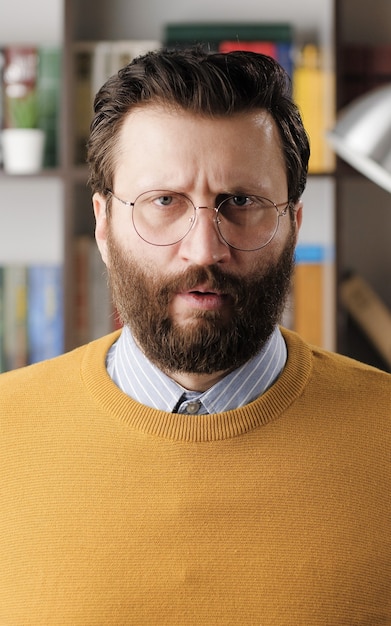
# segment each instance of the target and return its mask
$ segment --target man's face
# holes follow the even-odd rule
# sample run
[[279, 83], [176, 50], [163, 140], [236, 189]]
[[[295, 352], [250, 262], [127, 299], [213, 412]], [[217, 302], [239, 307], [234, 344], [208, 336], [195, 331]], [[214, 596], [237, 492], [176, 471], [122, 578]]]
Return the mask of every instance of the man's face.
[[[136, 341], [148, 357], [167, 373], [182, 372], [205, 374], [232, 369], [252, 357], [269, 337], [280, 316], [288, 289], [297, 230], [301, 217], [301, 206], [297, 207], [295, 222], [291, 221], [289, 212], [279, 220], [279, 228], [273, 240], [264, 248], [252, 252], [235, 250], [226, 244], [217, 231], [214, 211], [198, 210], [196, 222], [186, 237], [176, 244], [162, 247], [150, 245], [138, 236], [132, 223], [131, 209], [112, 197], [111, 216], [107, 217], [104, 198], [97, 194], [93, 197], [97, 222], [96, 237], [104, 260], [108, 268], [114, 299], [123, 321], [130, 326]], [[266, 197], [278, 204], [288, 201], [285, 167], [278, 132], [271, 117], [263, 110], [215, 119], [198, 116], [182, 111], [149, 106], [128, 114], [120, 134], [113, 190], [119, 198], [132, 201], [144, 191], [161, 189], [185, 193], [196, 206], [214, 207], [221, 194], [252, 194]]]

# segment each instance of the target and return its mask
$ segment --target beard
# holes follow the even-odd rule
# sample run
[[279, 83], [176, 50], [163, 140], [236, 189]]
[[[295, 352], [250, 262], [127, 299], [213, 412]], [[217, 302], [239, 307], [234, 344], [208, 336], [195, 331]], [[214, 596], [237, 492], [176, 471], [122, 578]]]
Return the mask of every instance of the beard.
[[[263, 262], [256, 263], [248, 276], [238, 276], [225, 272], [217, 265], [189, 267], [186, 271], [177, 275], [165, 276], [158, 275], [120, 248], [110, 230], [107, 242], [110, 262], [109, 279], [114, 304], [122, 323], [130, 328], [135, 340], [147, 358], [166, 373], [183, 373], [208, 374], [235, 369], [253, 357], [268, 340], [282, 315], [289, 290], [294, 263], [295, 236], [293, 227], [287, 242], [278, 260], [267, 265]], [[182, 326], [172, 320], [169, 314], [170, 301], [176, 293], [190, 291], [201, 284], [207, 284], [210, 291], [216, 291], [228, 295], [231, 305], [230, 314], [214, 311], [199, 310], [194, 312], [193, 319]]]

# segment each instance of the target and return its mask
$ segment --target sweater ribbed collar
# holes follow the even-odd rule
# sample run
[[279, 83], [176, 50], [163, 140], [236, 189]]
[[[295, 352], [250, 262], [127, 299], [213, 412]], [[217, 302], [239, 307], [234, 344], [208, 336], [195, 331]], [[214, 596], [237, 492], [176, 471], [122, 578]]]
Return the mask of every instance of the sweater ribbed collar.
[[139, 432], [140, 435], [158, 437], [175, 441], [204, 442], [222, 440], [242, 435], [256, 428], [266, 425], [279, 418], [288, 407], [302, 394], [310, 376], [312, 367], [312, 353], [308, 345], [295, 333], [282, 329], [282, 333], [287, 346], [287, 360], [285, 368], [276, 382], [260, 397], [243, 407], [221, 413], [202, 415], [185, 415], [177, 413], [170, 413], [148, 407], [134, 400], [120, 390], [111, 379], [106, 368], [106, 356], [111, 345], [119, 338], [119, 333], [114, 333], [91, 343], [86, 347], [81, 366], [81, 376], [90, 394], [94, 399], [97, 409], [104, 412], [113, 419], [122, 421], [125, 426]]

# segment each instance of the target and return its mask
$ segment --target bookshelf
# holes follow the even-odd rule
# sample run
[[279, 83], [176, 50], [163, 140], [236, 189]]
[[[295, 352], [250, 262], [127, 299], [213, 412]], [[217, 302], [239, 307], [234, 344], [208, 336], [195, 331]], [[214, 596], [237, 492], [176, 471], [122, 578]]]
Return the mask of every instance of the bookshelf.
[[[343, 78], [339, 61], [343, 42], [351, 40], [363, 41], [370, 31], [373, 37], [378, 31], [384, 41], [391, 41], [387, 26], [391, 21], [374, 17], [390, 12], [388, 0], [376, 0], [378, 12], [360, 3], [359, 10], [354, 0], [316, 0], [310, 3], [304, 0], [291, 3], [281, 0], [270, 3], [245, 0], [238, 11], [236, 5], [218, 0], [212, 4], [206, 0], [191, 4], [171, 0], [161, 3], [155, 1], [101, 0], [40, 0], [27, 10], [22, 0], [15, 0], [0, 28], [0, 44], [10, 41], [30, 41], [32, 31], [35, 40], [59, 43], [63, 47], [62, 102], [60, 137], [61, 151], [59, 168], [31, 177], [11, 177], [0, 172], [2, 203], [0, 210], [0, 263], [13, 258], [55, 260], [63, 263], [65, 284], [65, 329], [67, 350], [77, 345], [73, 308], [76, 280], [72, 251], [76, 236], [93, 232], [93, 220], [86, 168], [75, 163], [73, 151], [75, 124], [72, 108], [75, 87], [72, 51], [75, 42], [106, 40], [135, 39], [162, 40], [164, 24], [183, 21], [227, 21], [258, 21], [289, 22], [293, 25], [297, 47], [316, 40], [324, 52], [323, 65], [329, 71], [334, 71], [334, 50], [337, 58], [337, 106], [343, 99]], [[391, 212], [387, 195], [362, 179], [339, 162], [335, 172], [321, 172], [311, 176], [305, 194], [305, 213], [301, 244], [318, 237], [320, 245], [333, 246], [336, 240], [337, 278], [341, 278], [346, 270], [353, 267], [364, 275], [390, 306], [390, 251], [389, 240]], [[325, 346], [356, 356], [354, 330], [340, 304], [335, 315], [334, 297], [326, 297], [325, 303], [327, 318]], [[373, 219], [367, 208], [376, 201], [377, 219]], [[366, 350], [361, 358], [369, 360], [374, 357]], [[368, 29], [368, 20], [372, 20], [374, 28]], [[33, 210], [39, 219], [32, 219]]]
[[[65, 254], [63, 225], [65, 212], [64, 193], [64, 182], [62, 164], [58, 163], [56, 167], [45, 169], [35, 175], [9, 175], [0, 168], [0, 268], [12, 266], [24, 268], [35, 266], [57, 266], [61, 271]], [[39, 0], [31, 5], [22, 0], [16, 0], [8, 6], [0, 22], [0, 46], [22, 45], [43, 46], [61, 48], [63, 41], [63, 8], [62, 0]], [[8, 352], [5, 348], [0, 357], [0, 369], [10, 367]], [[27, 294], [24, 294], [27, 309]], [[2, 327], [0, 319], [0, 336]], [[7, 315], [4, 307], [3, 314]], [[8, 334], [12, 334], [12, 328]]]
[[[337, 278], [339, 284], [348, 271], [356, 272], [367, 282], [390, 310], [391, 307], [391, 195], [350, 168], [338, 159], [336, 171], [336, 185], [337, 219], [336, 238], [337, 260]], [[357, 95], [363, 89], [373, 86], [365, 83], [365, 67], [358, 62], [352, 69], [347, 52], [350, 47], [370, 49], [387, 46], [388, 54], [382, 54], [382, 64], [388, 66], [388, 74], [377, 78], [391, 82], [391, 6], [389, 0], [375, 0], [370, 3], [358, 3], [354, 0], [337, 0], [335, 18], [337, 89], [337, 107], [341, 108], [351, 100], [352, 81]], [[337, 350], [343, 353], [387, 370], [388, 366], [343, 308], [338, 296], [337, 317]], [[352, 71], [356, 74], [352, 80]]]
[[[69, 50], [75, 43], [106, 40], [142, 39], [164, 41], [164, 25], [181, 22], [239, 22], [243, 23], [266, 22], [292, 23], [295, 45], [298, 49], [308, 42], [317, 42], [324, 52], [323, 64], [331, 71], [333, 60], [332, 48], [333, 8], [331, 1], [308, 4], [305, 0], [289, 5], [283, 0], [277, 0], [271, 7], [265, 3], [258, 4], [250, 0], [246, 0], [241, 6], [240, 17], [236, 6], [224, 3], [220, 0], [211, 5], [204, 0], [196, 5], [184, 5], [175, 0], [170, 0], [162, 5], [158, 3], [144, 3], [140, 0], [130, 3], [125, 0], [116, 0], [112, 5], [103, 0], [97, 2], [72, 0], [66, 3], [66, 46]], [[334, 237], [334, 176], [320, 171], [312, 177], [307, 190], [309, 219], [302, 233], [302, 244], [306, 245], [310, 239], [314, 240], [314, 229], [316, 242], [320, 246], [332, 246]], [[77, 197], [77, 202], [73, 202], [72, 206], [79, 206], [79, 218], [84, 210], [83, 225], [79, 220], [73, 219], [76, 233], [80, 234], [92, 229], [85, 212], [85, 206], [89, 207], [88, 193], [82, 188], [83, 180], [68, 182], [70, 196]], [[328, 321], [323, 332], [324, 345], [332, 349], [336, 343], [333, 329], [334, 311], [334, 298], [323, 299]], [[68, 138], [75, 134], [72, 127], [73, 120], [69, 119]], [[72, 345], [72, 327], [70, 333], [70, 341]], [[70, 69], [69, 75], [74, 74], [74, 70]]]

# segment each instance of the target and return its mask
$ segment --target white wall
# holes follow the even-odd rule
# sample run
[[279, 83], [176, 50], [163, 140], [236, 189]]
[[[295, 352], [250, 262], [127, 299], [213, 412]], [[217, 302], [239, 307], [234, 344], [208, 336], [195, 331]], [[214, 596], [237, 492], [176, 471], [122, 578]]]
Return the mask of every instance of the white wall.
[[154, 39], [161, 40], [163, 35], [163, 25], [169, 22], [196, 21], [276, 21], [291, 22], [294, 26], [299, 40], [318, 35], [320, 43], [324, 45], [332, 40], [332, 0], [240, 0], [240, 2], [227, 2], [227, 0], [199, 0], [195, 1], [183, 0], [116, 0], [116, 10], [114, 11], [108, 6], [100, 8], [100, 0], [83, 0], [83, 4], [87, 3], [89, 9], [83, 33], [84, 37], [88, 37], [88, 33], [100, 33], [101, 37]]
[[11, 176], [0, 180], [0, 265], [19, 263], [24, 264], [61, 263], [63, 259], [63, 213], [62, 182], [53, 178], [44, 179], [38, 178], [12, 178]]
[[161, 25], [168, 22], [175, 22], [196, 20], [211, 21], [280, 21], [293, 23], [303, 32], [321, 28], [328, 28], [329, 19], [328, 15], [330, 2], [326, 0], [320, 3], [313, 0], [297, 0], [290, 2], [286, 0], [242, 0], [238, 2], [228, 2], [224, 0], [199, 0], [195, 2], [172, 0], [137, 0], [132, 2], [121, 0], [117, 13], [112, 13], [111, 21], [115, 28], [128, 28], [134, 35], [159, 37], [161, 30]]
[[1, 0], [0, 5], [0, 45], [11, 43], [24, 43], [28, 42], [53, 43], [59, 43], [62, 39], [62, 0], [9, 0]]

